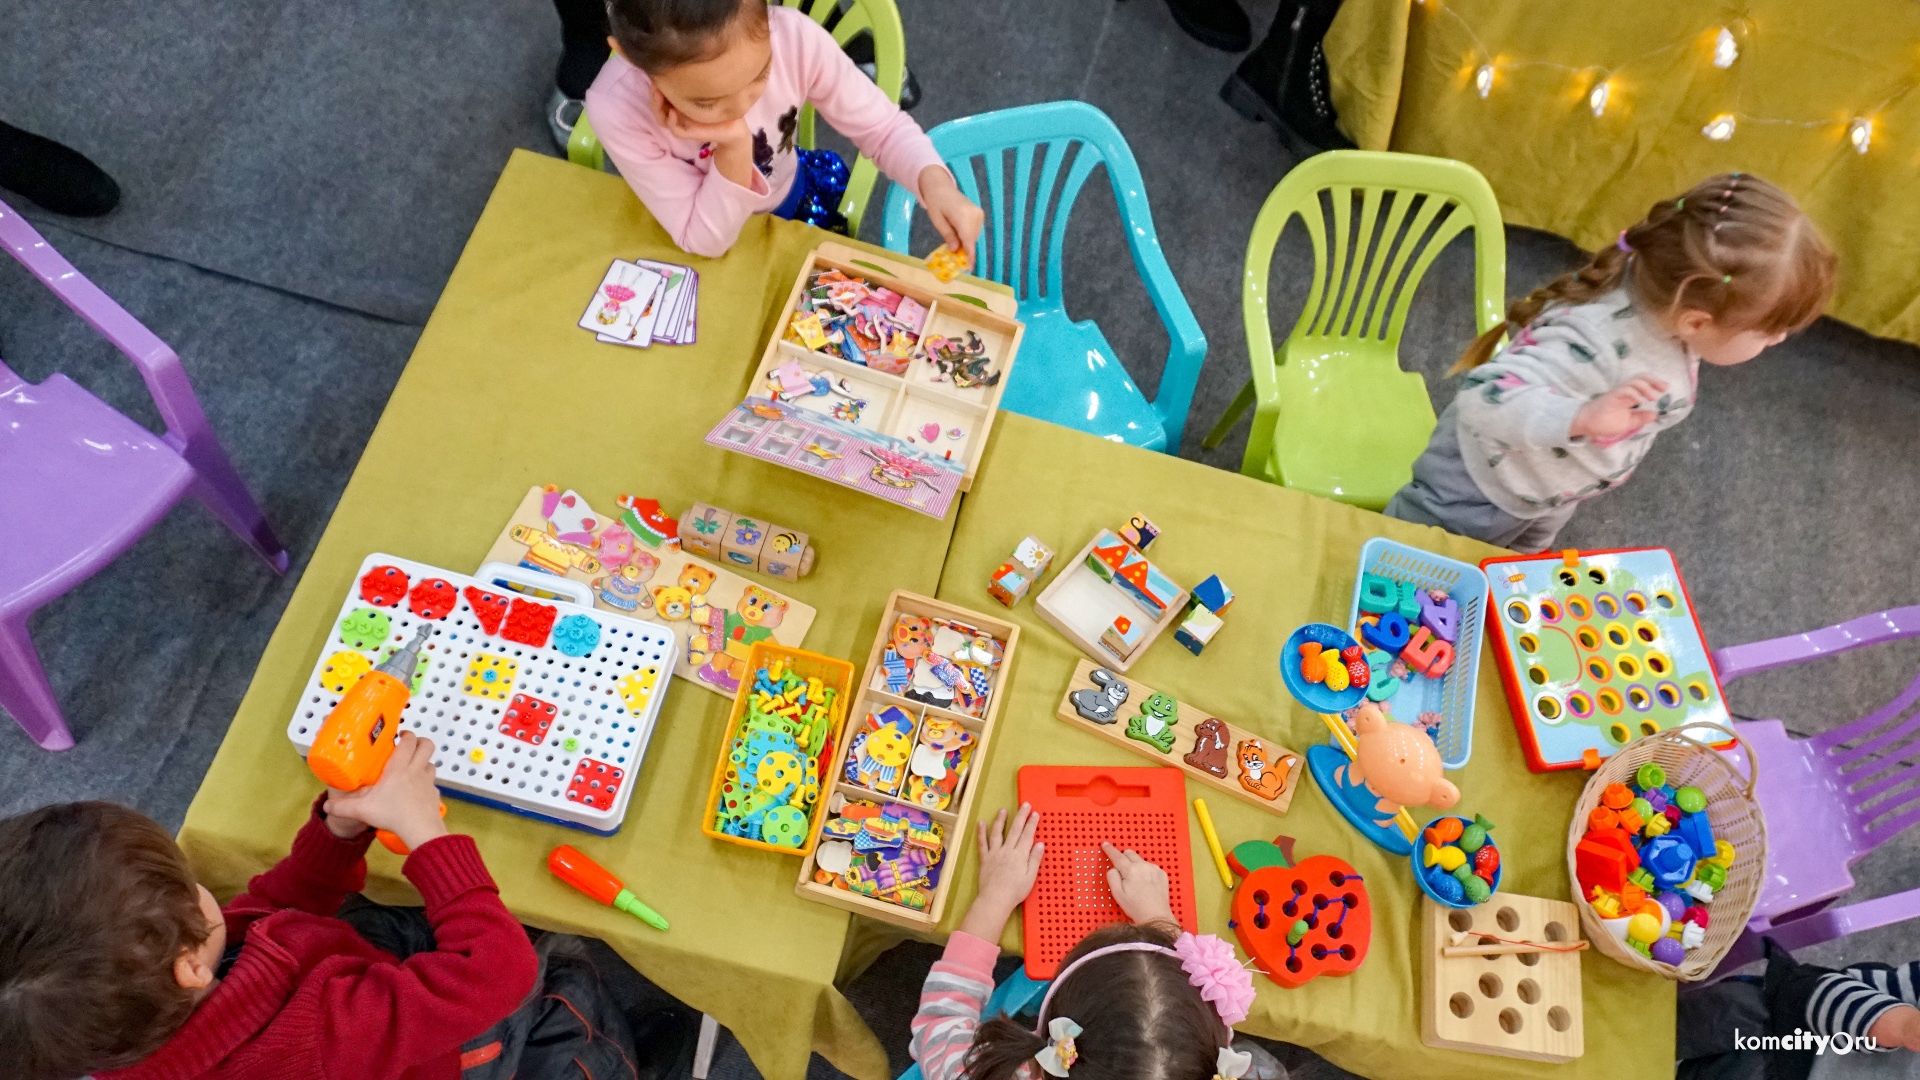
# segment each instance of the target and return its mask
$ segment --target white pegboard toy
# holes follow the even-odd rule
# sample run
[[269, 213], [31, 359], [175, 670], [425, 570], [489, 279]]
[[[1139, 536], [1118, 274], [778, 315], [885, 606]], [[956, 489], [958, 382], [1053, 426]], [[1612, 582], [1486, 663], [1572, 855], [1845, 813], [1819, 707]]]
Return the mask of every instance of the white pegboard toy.
[[411, 639], [423, 623], [435, 625], [416, 671], [402, 726], [433, 741], [439, 787], [455, 797], [604, 835], [618, 831], [665, 694], [677, 642], [673, 628], [594, 609], [587, 585], [515, 568], [489, 566], [486, 579], [524, 574], [552, 597], [546, 600], [501, 591], [470, 576], [376, 552], [364, 559], [286, 732], [303, 756], [341, 695], [366, 671]]

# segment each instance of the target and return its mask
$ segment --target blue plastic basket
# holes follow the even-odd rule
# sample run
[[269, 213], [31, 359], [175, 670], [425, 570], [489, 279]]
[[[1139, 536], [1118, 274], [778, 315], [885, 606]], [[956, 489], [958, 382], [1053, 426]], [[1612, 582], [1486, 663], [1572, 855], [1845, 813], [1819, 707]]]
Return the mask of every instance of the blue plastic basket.
[[1458, 639], [1455, 643], [1455, 661], [1444, 676], [1435, 681], [1417, 673], [1385, 704], [1396, 719], [1413, 723], [1421, 712], [1439, 712], [1443, 719], [1434, 739], [1446, 769], [1460, 769], [1470, 758], [1479, 664], [1489, 590], [1487, 576], [1477, 567], [1377, 536], [1365, 542], [1361, 551], [1346, 628], [1357, 629], [1362, 575], [1370, 573], [1404, 582], [1409, 581], [1424, 589], [1445, 588], [1459, 605]]

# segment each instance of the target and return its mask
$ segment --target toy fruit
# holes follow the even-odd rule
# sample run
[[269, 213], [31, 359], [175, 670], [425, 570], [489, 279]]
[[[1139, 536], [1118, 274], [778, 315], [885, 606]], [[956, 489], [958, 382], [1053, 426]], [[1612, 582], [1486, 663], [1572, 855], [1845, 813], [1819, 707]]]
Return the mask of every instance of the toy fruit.
[[1358, 968], [1366, 956], [1371, 936], [1371, 905], [1361, 876], [1345, 861], [1330, 855], [1314, 855], [1291, 867], [1277, 844], [1253, 841], [1236, 845], [1228, 863], [1243, 876], [1233, 895], [1232, 916], [1235, 935], [1256, 966], [1280, 987], [1295, 988], [1318, 975], [1345, 976]]
[[1460, 817], [1450, 815], [1433, 820], [1423, 832], [1424, 846], [1415, 856], [1414, 871], [1418, 885], [1431, 896], [1448, 907], [1465, 908], [1485, 902], [1498, 887], [1501, 867], [1499, 852], [1490, 835], [1494, 824], [1478, 814], [1471, 823]]

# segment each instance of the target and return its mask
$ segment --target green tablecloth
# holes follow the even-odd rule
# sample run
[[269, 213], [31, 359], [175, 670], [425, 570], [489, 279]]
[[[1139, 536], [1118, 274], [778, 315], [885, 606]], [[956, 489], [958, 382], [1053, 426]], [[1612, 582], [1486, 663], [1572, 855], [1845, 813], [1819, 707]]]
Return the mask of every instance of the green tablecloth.
[[[704, 445], [701, 437], [741, 397], [801, 260], [826, 234], [794, 223], [756, 216], [723, 261], [682, 256], [619, 179], [522, 151], [509, 162], [262, 659], [250, 689], [188, 813], [180, 838], [203, 882], [224, 898], [284, 853], [318, 785], [284, 735], [287, 721], [361, 559], [375, 550], [472, 572], [530, 484], [571, 485], [604, 511], [622, 491], [654, 496], [676, 509], [700, 499], [807, 529], [820, 555], [814, 573], [784, 590], [818, 610], [805, 647], [834, 656], [865, 656], [890, 589], [934, 590], [953, 526], [849, 490]], [[449, 800], [449, 825], [475, 837], [514, 914], [531, 925], [602, 937], [660, 987], [729, 1026], [767, 1077], [800, 1077], [814, 1049], [846, 1071], [876, 1080], [888, 1073], [884, 1051], [833, 983], [850, 916], [794, 896], [799, 860], [725, 844], [700, 834], [700, 819], [729, 701], [675, 679], [641, 769], [622, 831], [608, 840]], [[641, 351], [600, 343], [574, 325], [612, 258], [640, 255], [688, 263], [701, 273], [699, 343]], [[608, 866], [673, 924], [664, 934], [569, 890], [544, 869], [547, 851], [570, 842]], [[401, 860], [375, 847], [368, 893], [381, 900], [418, 903], [398, 872]]]
[[[1025, 534], [1037, 535], [1070, 559], [1101, 526], [1116, 527], [1141, 510], [1164, 530], [1149, 555], [1177, 581], [1191, 584], [1217, 572], [1238, 597], [1218, 636], [1198, 659], [1164, 635], [1128, 675], [1299, 751], [1328, 739], [1325, 723], [1286, 696], [1275, 660], [1284, 637], [1303, 621], [1344, 621], [1361, 544], [1379, 534], [1473, 563], [1499, 549], [1178, 459], [1105, 442], [1023, 417], [1002, 415], [976, 484], [961, 510], [938, 596], [965, 607], [1000, 613], [984, 588], [989, 574]], [[1391, 858], [1346, 825], [1305, 773], [1288, 814], [1279, 817], [1190, 782], [1187, 795], [1205, 797], [1224, 845], [1283, 834], [1297, 838], [1297, 856], [1328, 852], [1349, 860], [1367, 880], [1375, 917], [1371, 950], [1359, 972], [1286, 991], [1257, 976], [1258, 999], [1242, 1031], [1310, 1047], [1344, 1069], [1378, 1078], [1652, 1077], [1672, 1070], [1674, 985], [1589, 952], [1583, 958], [1586, 1055], [1572, 1064], [1556, 1065], [1426, 1048], [1419, 1033], [1418, 891], [1403, 859]], [[1449, 777], [1464, 791], [1460, 809], [1494, 820], [1509, 892], [1567, 900], [1566, 833], [1584, 773], [1531, 774], [1525, 769], [1490, 651], [1482, 657], [1472, 760]], [[1053, 716], [1080, 654], [1039, 616], [1030, 596], [1010, 616], [1026, 629], [975, 809], [976, 818], [1017, 802], [1017, 770], [1025, 764], [1151, 764]], [[1189, 813], [1200, 928], [1227, 937], [1228, 895], [1205, 855], [1205, 839]], [[897, 933], [856, 918], [849, 954], [852, 965], [899, 939]], [[960, 861], [945, 930], [957, 925], [975, 888], [977, 862], [970, 850]], [[1002, 943], [1012, 952], [1021, 949], [1017, 916]]]

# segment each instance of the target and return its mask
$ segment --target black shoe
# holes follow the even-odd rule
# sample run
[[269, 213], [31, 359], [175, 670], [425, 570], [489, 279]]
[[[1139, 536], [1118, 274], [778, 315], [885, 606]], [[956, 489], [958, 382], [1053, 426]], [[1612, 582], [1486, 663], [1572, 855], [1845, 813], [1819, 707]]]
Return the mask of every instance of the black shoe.
[[107, 214], [117, 206], [121, 193], [113, 178], [83, 155], [56, 142], [0, 121], [0, 186], [54, 213], [78, 217], [93, 217]]
[[1339, 6], [1338, 0], [1310, 0], [1282, 7], [1268, 36], [1241, 64], [1221, 88], [1221, 97], [1246, 118], [1273, 124], [1295, 156], [1304, 157], [1327, 150], [1354, 148], [1354, 143], [1337, 127], [1337, 115], [1331, 102], [1327, 68], [1321, 42]]
[[[842, 50], [869, 79], [877, 82], [877, 66], [871, 33], [863, 30], [848, 41]], [[921, 88], [910, 66], [904, 68], [899, 104], [902, 111], [910, 111], [921, 101]], [[830, 16], [828, 21], [829, 27], [838, 20]]]
[[675, 1077], [690, 1075], [697, 1041], [700, 1018], [698, 1013], [684, 1007], [657, 1010], [638, 1017], [631, 1023], [636, 1069], [644, 1076], [651, 1076], [658, 1080], [670, 1080]]
[[1252, 45], [1251, 28], [1247, 15], [1236, 0], [1166, 0], [1175, 22], [1191, 37], [1207, 46], [1227, 52], [1242, 52]]

